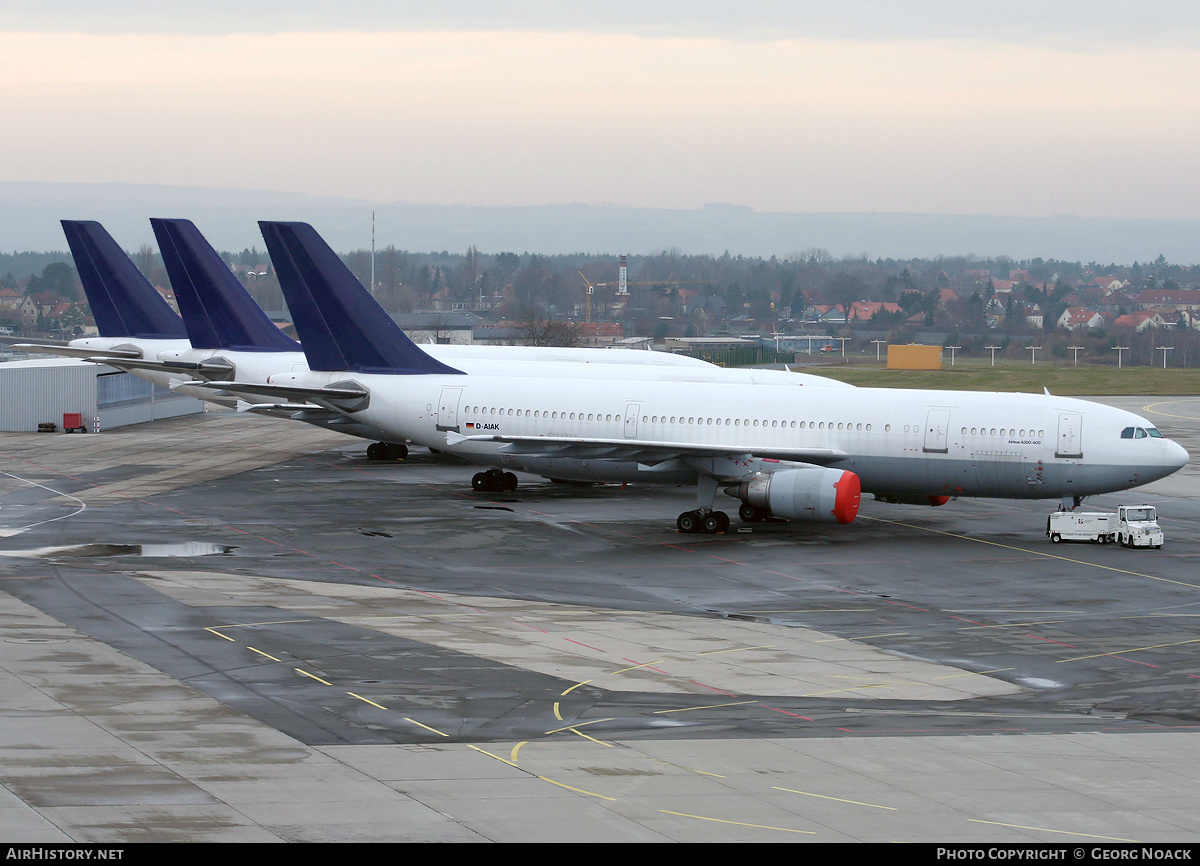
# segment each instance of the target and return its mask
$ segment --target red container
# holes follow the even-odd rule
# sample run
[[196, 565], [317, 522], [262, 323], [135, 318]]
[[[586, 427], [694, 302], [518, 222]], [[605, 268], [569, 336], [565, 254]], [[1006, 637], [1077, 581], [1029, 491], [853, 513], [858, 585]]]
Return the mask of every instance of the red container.
[[63, 413], [63, 428], [65, 431], [78, 430], [82, 431], [86, 429], [84, 425], [81, 413]]

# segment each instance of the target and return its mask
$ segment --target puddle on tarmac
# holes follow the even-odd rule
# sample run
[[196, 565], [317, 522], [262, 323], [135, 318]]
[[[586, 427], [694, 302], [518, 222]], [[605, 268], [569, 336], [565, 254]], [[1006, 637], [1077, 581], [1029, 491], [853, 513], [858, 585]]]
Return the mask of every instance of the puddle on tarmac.
[[19, 550], [0, 550], [0, 556], [8, 556], [32, 558], [78, 558], [127, 556], [150, 557], [193, 557], [213, 555], [227, 555], [236, 550], [236, 546], [196, 542], [169, 544], [124, 544], [98, 543]]

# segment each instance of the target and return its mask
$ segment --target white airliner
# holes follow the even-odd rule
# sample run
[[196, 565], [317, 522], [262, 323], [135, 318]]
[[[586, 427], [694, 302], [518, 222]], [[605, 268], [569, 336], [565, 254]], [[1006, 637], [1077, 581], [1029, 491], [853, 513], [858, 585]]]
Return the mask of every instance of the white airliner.
[[854, 388], [800, 388], [779, 383], [677, 382], [632, 379], [512, 376], [454, 370], [425, 356], [410, 341], [380, 340], [368, 302], [332, 276], [345, 267], [309, 226], [299, 223], [260, 224], [304, 344], [309, 369], [275, 374], [265, 384], [225, 381], [202, 383], [203, 388], [308, 402], [405, 439], [456, 454], [493, 469], [474, 476], [475, 489], [515, 488], [514, 469], [566, 480], [687, 482], [697, 484], [696, 508], [678, 515], [679, 530], [723, 532], [729, 517], [712, 508], [719, 488], [741, 501], [740, 516], [749, 521], [772, 515], [796, 520], [847, 523], [856, 518], [861, 490], [885, 500], [939, 505], [951, 497], [1081, 498], [1138, 486], [1168, 475], [1187, 464], [1188, 454], [1136, 414], [1094, 403], [1049, 395]]
[[[382, 439], [367, 450], [372, 459], [391, 459], [405, 454], [404, 444], [359, 421], [314, 405], [290, 403], [239, 403], [238, 399], [186, 384], [193, 379], [231, 379], [262, 383], [274, 374], [308, 369], [301, 345], [283, 335], [255, 303], [232, 272], [189, 220], [153, 219], [152, 224], [183, 317], [176, 315], [98, 222], [61, 221], [101, 335], [73, 340], [67, 346], [22, 344], [28, 350], [79, 357], [128, 370], [163, 387], [174, 387], [181, 393], [257, 413], [288, 417], [369, 439]], [[671, 354], [641, 351], [512, 346], [428, 345], [420, 348], [432, 358], [454, 362], [467, 371], [516, 376], [587, 378], [659, 378], [665, 381], [785, 381], [793, 386], [851, 387], [827, 378], [769, 370], [725, 370], [700, 360]], [[356, 291], [369, 295], [351, 275]], [[376, 313], [388, 323], [392, 322], [380, 308]]]

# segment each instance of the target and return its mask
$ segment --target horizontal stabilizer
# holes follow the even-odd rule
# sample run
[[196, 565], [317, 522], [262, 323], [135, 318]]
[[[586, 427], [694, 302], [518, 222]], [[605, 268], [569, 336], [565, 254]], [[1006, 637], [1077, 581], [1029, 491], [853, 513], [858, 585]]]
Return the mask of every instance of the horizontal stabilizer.
[[[276, 402], [266, 403], [253, 403], [239, 400], [236, 407], [238, 412], [246, 412], [268, 414], [285, 414], [289, 416], [293, 413], [312, 410], [323, 411], [318, 409], [313, 404], [305, 403], [280, 403]], [[328, 413], [332, 416], [337, 413]]]
[[234, 366], [223, 359], [208, 359], [197, 362], [168, 361], [116, 358], [93, 354], [85, 359], [95, 363], [104, 363], [125, 371], [142, 370], [170, 373], [186, 373], [204, 378], [224, 378], [234, 372]]
[[181, 319], [98, 222], [62, 220], [62, 224], [77, 270], [100, 334], [106, 337], [126, 337], [146, 339], [187, 339], [188, 334]]
[[151, 223], [193, 347], [199, 349], [224, 349], [255, 352], [300, 352], [300, 344], [284, 335], [257, 304], [230, 268], [189, 220], [154, 218]]
[[342, 412], [355, 412], [366, 408], [369, 402], [369, 391], [352, 383], [338, 383], [325, 387], [284, 386], [258, 383], [246, 383], [226, 381], [192, 381], [181, 384], [210, 390], [219, 396], [233, 396], [254, 395], [278, 398], [290, 401], [301, 399], [310, 401], [322, 408], [330, 408]]
[[66, 357], [83, 358], [97, 362], [103, 362], [107, 359], [134, 359], [141, 358], [142, 352], [138, 349], [133, 348], [103, 349], [64, 346], [51, 344], [21, 343], [10, 346], [14, 350], [23, 351], [32, 353], [54, 355]]

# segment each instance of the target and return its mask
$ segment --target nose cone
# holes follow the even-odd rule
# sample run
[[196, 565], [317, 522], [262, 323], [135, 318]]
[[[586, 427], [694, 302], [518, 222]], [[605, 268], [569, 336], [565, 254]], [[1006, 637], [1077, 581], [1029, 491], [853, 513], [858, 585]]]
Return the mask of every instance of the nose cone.
[[1168, 474], [1175, 472], [1187, 465], [1190, 459], [1187, 451], [1177, 443], [1171, 440], [1166, 440], [1164, 454], [1164, 466], [1169, 470]]

